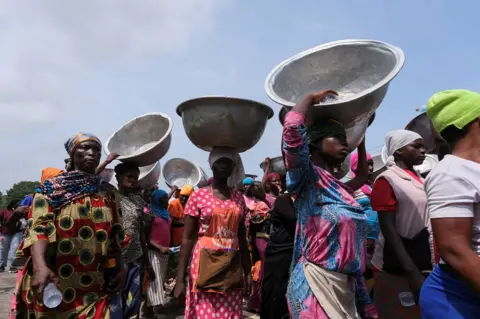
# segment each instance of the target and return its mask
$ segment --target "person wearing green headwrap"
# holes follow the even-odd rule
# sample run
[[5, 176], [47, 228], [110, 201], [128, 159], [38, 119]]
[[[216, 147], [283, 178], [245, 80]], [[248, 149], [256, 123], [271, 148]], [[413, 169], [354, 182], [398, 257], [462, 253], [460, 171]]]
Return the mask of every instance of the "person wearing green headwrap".
[[449, 90], [437, 93], [431, 97], [427, 104], [426, 112], [436, 130], [449, 145], [452, 153], [448, 155], [433, 168], [425, 183], [428, 202], [428, 210], [437, 247], [441, 260], [423, 284], [420, 297], [423, 319], [461, 319], [478, 318], [480, 311], [480, 166], [480, 94], [466, 90]]

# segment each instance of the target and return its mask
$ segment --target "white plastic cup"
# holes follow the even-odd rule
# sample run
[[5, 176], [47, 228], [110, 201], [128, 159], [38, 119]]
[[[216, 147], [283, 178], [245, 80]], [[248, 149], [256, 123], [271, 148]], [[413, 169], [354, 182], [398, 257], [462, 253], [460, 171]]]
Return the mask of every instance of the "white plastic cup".
[[50, 282], [49, 282], [44, 289], [43, 296], [43, 302], [45, 306], [51, 309], [56, 308], [62, 301], [62, 294], [57, 288], [54, 283]]

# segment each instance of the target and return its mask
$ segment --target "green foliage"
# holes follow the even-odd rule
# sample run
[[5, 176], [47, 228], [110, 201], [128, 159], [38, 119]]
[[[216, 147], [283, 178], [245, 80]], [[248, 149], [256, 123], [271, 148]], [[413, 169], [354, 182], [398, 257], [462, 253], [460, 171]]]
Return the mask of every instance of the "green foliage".
[[0, 194], [0, 208], [5, 208], [11, 200], [16, 200], [20, 201], [26, 196], [35, 192], [35, 190], [40, 183], [36, 181], [23, 181], [13, 185], [4, 195], [1, 191]]

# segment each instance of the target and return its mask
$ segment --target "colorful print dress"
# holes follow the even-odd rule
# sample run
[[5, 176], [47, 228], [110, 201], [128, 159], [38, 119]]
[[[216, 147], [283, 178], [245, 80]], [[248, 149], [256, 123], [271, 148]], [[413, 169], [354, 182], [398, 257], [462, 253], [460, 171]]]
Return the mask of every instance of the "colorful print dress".
[[62, 302], [56, 309], [50, 309], [37, 301], [36, 294], [32, 293], [31, 285], [33, 270], [31, 259], [27, 262], [26, 270], [19, 287], [21, 299], [17, 305], [17, 312], [25, 316], [16, 318], [101, 319], [122, 318], [121, 309], [111, 308], [107, 296], [101, 289], [104, 282], [104, 270], [103, 266], [108, 256], [119, 255], [120, 245], [124, 243], [125, 237], [117, 215], [117, 211], [113, 195], [98, 193], [72, 201], [55, 213], [43, 195], [36, 194], [28, 216], [29, 229], [26, 233], [23, 249], [28, 257], [31, 245], [39, 241], [49, 241], [46, 262], [56, 273], [60, 279], [60, 290], [64, 296]]
[[285, 118], [283, 144], [287, 171], [287, 187], [289, 191], [296, 194], [295, 205], [298, 217], [292, 264], [292, 271], [287, 292], [287, 301], [292, 318], [329, 318], [326, 314], [312, 292], [304, 273], [304, 265], [306, 260], [327, 270], [333, 271], [354, 276], [356, 284], [357, 311], [364, 318], [377, 318], [376, 311], [369, 296], [366, 282], [362, 275], [365, 270], [366, 262], [367, 218], [363, 210], [350, 193], [346, 191], [342, 184], [328, 172], [310, 162], [308, 146], [305, 141], [306, 136], [305, 119], [302, 114], [290, 111]]
[[243, 197], [239, 192], [233, 190], [231, 199], [225, 200], [218, 199], [212, 195], [211, 187], [203, 188], [192, 194], [187, 203], [185, 209], [185, 214], [199, 219], [199, 230], [198, 234], [199, 238], [195, 246], [190, 268], [190, 274], [187, 287], [185, 317], [187, 319], [209, 319], [213, 318], [236, 319], [242, 319], [242, 290], [232, 290], [221, 293], [201, 291], [195, 289], [195, 285], [198, 275], [199, 257], [201, 248], [211, 248], [215, 247], [239, 250], [238, 235], [238, 227], [235, 228], [219, 227], [215, 229], [215, 235], [212, 237], [206, 235], [217, 208], [224, 210], [229, 210], [234, 209], [237, 215], [236, 218], [238, 223], [244, 223], [247, 210]]

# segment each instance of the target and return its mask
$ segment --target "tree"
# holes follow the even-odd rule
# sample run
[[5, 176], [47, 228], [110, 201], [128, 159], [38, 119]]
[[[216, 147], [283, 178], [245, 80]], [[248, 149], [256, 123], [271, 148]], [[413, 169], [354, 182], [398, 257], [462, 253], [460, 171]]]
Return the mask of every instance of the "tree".
[[26, 196], [34, 193], [40, 182], [34, 181], [23, 181], [13, 185], [8, 191], [7, 189], [6, 196], [2, 194], [0, 203], [0, 207], [4, 208], [11, 200], [16, 200], [20, 201]]

